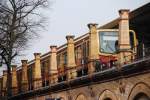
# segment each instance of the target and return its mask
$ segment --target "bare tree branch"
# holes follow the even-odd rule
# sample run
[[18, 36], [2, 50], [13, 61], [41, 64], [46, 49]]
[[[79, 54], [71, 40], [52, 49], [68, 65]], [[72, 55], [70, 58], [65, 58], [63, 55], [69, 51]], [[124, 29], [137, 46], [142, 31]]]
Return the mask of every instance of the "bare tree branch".
[[8, 88], [7, 93], [9, 97], [11, 94], [11, 90], [10, 92], [11, 86], [11, 79], [10, 74], [11, 76], [11, 70], [10, 65], [11, 67], [12, 62], [15, 58], [15, 57], [19, 55], [21, 49], [26, 47], [28, 44], [29, 39], [30, 39], [36, 35], [37, 35], [38, 31], [37, 33], [38, 28], [40, 29], [44, 27], [43, 23], [44, 23], [43, 17], [39, 12], [38, 10], [47, 6], [48, 5], [48, 1], [46, 0], [8, 0], [3, 3], [0, 2], [0, 41], [0, 62], [6, 64], [7, 66], [8, 76], [8, 80], [7, 84]]

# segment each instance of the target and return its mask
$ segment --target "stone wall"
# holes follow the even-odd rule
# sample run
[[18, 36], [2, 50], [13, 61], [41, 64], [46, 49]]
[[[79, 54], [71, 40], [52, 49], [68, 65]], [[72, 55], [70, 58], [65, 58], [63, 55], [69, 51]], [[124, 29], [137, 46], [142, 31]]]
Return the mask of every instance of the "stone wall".
[[143, 93], [149, 97], [150, 97], [150, 73], [145, 73], [147, 74], [144, 74], [133, 76], [128, 77], [117, 80], [109, 81], [110, 82], [98, 83], [91, 83], [91, 85], [75, 88], [74, 89], [70, 88], [70, 90], [66, 90], [59, 92], [50, 94], [49, 92], [47, 95], [46, 95], [39, 97], [35, 97], [31, 100], [45, 100], [49, 98], [63, 98], [60, 100], [104, 100], [110, 98], [110, 100], [134, 100], [134, 99], [139, 93]]

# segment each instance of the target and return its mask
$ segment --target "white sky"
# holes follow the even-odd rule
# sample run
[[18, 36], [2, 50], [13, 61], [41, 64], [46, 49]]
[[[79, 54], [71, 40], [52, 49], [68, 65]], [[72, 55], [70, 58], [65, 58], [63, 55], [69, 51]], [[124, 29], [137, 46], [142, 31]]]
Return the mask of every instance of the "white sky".
[[[87, 24], [92, 22], [100, 24], [99, 25], [99, 26], [103, 25], [111, 21], [119, 16], [118, 14], [118, 10], [126, 8], [131, 10], [131, 11], [149, 2], [150, 2], [149, 0], [51, 0], [52, 4], [51, 3], [50, 9], [45, 9], [47, 10], [41, 12], [43, 13], [47, 16], [48, 20], [46, 28], [47, 28], [47, 31], [40, 32], [41, 37], [40, 38], [35, 40], [30, 43], [31, 44], [30, 48], [26, 48], [29, 49], [25, 51], [25, 56], [20, 57], [18, 63], [19, 64], [21, 59], [26, 59], [31, 60], [34, 58], [33, 53], [35, 52], [39, 52], [43, 54], [49, 51], [50, 50], [49, 46], [52, 45], [59, 45], [57, 46], [64, 44], [66, 41], [65, 36], [68, 34], [73, 34], [77, 37], [88, 32]], [[0, 69], [1, 71], [3, 68]]]

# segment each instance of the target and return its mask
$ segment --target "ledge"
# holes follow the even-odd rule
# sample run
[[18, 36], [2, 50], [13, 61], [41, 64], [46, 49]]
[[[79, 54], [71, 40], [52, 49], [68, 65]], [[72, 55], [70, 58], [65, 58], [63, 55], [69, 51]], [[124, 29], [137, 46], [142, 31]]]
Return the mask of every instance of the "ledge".
[[121, 66], [123, 67], [119, 70], [115, 67], [108, 69], [104, 71], [98, 72], [93, 73], [93, 74], [80, 77], [75, 78], [77, 79], [72, 79], [68, 81], [65, 81], [54, 84], [52, 84], [49, 86], [44, 87], [37, 89], [39, 90], [34, 90], [28, 91], [24, 93], [21, 93], [12, 97], [9, 98], [9, 100], [18, 100], [22, 98], [31, 98], [31, 97], [44, 95], [52, 93], [56, 93], [62, 91], [64, 91], [72, 89], [77, 88], [94, 84], [100, 84], [102, 83], [111, 81], [116, 80], [123, 78], [133, 77], [133, 76], [150, 72], [150, 57], [148, 58], [144, 58], [134, 62], [130, 64], [125, 64], [127, 65]]

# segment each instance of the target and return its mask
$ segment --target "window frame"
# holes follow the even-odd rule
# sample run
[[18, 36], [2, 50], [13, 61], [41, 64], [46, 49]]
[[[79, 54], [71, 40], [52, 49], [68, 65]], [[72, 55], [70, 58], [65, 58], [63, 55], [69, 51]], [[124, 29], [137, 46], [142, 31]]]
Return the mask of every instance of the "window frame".
[[[100, 49], [101, 46], [100, 45], [100, 35], [99, 37], [100, 34], [98, 33], [103, 32], [119, 32], [119, 30], [117, 29], [98, 29], [97, 31], [98, 43], [99, 54], [105, 55], [109, 55], [116, 54], [116, 53], [102, 52]], [[119, 33], [118, 36], [119, 38]]]

